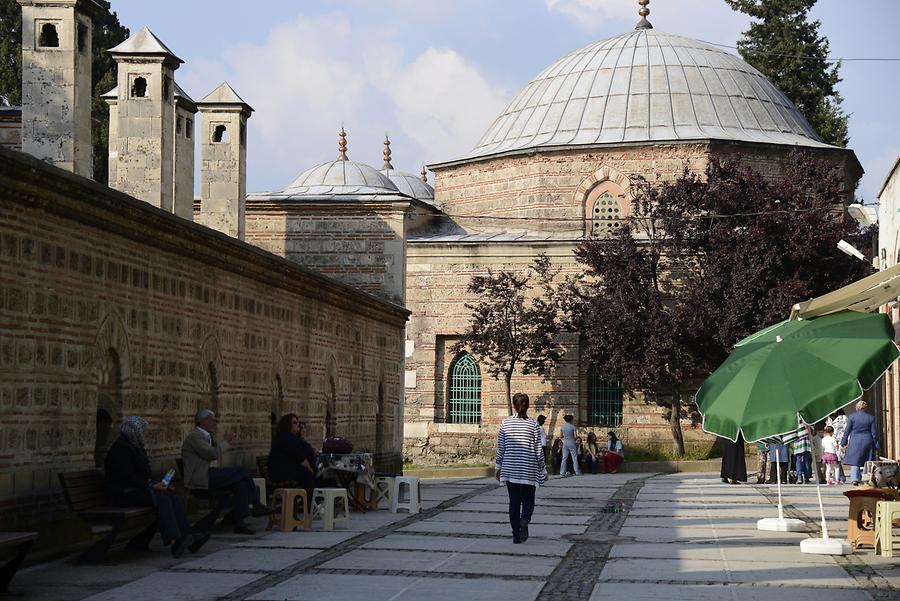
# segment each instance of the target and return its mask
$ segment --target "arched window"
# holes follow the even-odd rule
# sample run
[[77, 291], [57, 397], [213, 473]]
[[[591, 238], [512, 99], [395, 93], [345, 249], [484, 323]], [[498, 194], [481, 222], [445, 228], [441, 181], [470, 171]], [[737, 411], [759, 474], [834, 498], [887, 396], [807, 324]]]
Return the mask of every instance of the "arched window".
[[329, 377], [327, 402], [326, 403], [325, 428], [325, 438], [330, 438], [336, 436], [336, 417], [335, 413], [336, 397], [336, 383], [333, 377]]
[[480, 423], [481, 411], [481, 378], [478, 366], [471, 354], [466, 353], [459, 356], [451, 367], [449, 381], [449, 423], [475, 424]]
[[219, 124], [214, 127], [212, 139], [213, 143], [228, 143], [228, 138], [227, 125]]
[[52, 23], [44, 23], [41, 28], [38, 40], [38, 47], [59, 47], [59, 37], [56, 25]]
[[111, 347], [106, 354], [105, 360], [98, 384], [94, 454], [95, 467], [103, 467], [108, 449], [114, 438], [114, 423], [122, 418], [122, 377], [119, 356]]
[[616, 427], [621, 426], [623, 413], [623, 399], [621, 382], [604, 378], [597, 366], [591, 366], [588, 377], [588, 414], [589, 426]]
[[202, 382], [201, 387], [201, 394], [198, 399], [196, 410], [208, 409], [219, 415], [219, 384], [218, 371], [214, 363], [211, 360], [207, 365], [205, 377]]
[[624, 190], [617, 184], [611, 181], [604, 181], [592, 189], [588, 194], [585, 200], [585, 234], [590, 237], [605, 238], [612, 237], [621, 226], [624, 218], [629, 216], [631, 212]]
[[146, 97], [147, 91], [147, 80], [143, 77], [137, 77], [133, 80], [131, 92], [131, 96], [137, 98], [142, 98]]

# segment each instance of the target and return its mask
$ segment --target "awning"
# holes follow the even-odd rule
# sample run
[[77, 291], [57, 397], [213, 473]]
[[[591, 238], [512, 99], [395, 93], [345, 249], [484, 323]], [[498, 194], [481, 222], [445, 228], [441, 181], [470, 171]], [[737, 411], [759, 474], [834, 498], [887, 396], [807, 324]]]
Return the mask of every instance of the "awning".
[[900, 264], [866, 277], [825, 295], [793, 305], [791, 319], [807, 319], [821, 316], [844, 310], [850, 310], [862, 312], [877, 312], [882, 305], [897, 300], [900, 295]]

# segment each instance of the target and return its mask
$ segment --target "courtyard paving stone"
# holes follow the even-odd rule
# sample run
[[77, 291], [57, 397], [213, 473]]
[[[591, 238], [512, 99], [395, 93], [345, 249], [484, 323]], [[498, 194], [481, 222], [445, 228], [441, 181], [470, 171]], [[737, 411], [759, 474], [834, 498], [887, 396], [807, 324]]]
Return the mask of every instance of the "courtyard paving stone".
[[[722, 485], [714, 475], [658, 475], [638, 473], [555, 478], [537, 492], [537, 506], [527, 543], [513, 545], [506, 514], [508, 501], [505, 489], [489, 478], [422, 481], [423, 513], [416, 515], [379, 511], [352, 514], [350, 528], [331, 532], [262, 532], [249, 538], [219, 531], [199, 555], [176, 560], [164, 551], [138, 556], [115, 551], [105, 566], [77, 566], [66, 560], [25, 568], [13, 583], [13, 590], [30, 590], [27, 599], [37, 601], [155, 601], [162, 597], [179, 601], [318, 601], [489, 600], [640, 601], [644, 600], [821, 601], [826, 599], [892, 601], [900, 598], [900, 562], [863, 550], [848, 558], [800, 554], [799, 542], [817, 531], [818, 507], [813, 486], [784, 487], [784, 503], [789, 514], [807, 520], [809, 533], [760, 532], [754, 527], [758, 518], [776, 516], [772, 487]], [[831, 536], [846, 536], [847, 501], [839, 489], [830, 487], [823, 492]]]

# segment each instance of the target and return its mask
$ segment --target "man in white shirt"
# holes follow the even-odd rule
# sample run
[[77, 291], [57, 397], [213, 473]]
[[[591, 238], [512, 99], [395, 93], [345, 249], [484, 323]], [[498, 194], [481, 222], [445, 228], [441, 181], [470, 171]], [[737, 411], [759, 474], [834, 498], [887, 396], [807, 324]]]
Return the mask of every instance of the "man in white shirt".
[[540, 427], [540, 440], [544, 455], [545, 461], [545, 465], [549, 464], [548, 463], [549, 453], [548, 438], [546, 430], [544, 426], [546, 420], [546, 416], [542, 414], [535, 419]]

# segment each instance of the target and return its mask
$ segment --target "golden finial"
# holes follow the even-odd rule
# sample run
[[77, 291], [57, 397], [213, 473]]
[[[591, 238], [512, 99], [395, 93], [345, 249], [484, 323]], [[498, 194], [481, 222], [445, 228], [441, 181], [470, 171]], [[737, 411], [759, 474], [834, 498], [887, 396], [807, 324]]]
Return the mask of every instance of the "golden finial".
[[348, 160], [347, 153], [346, 155], [347, 147], [347, 136], [342, 125], [339, 135], [339, 155], [338, 160], [344, 161]]
[[644, 29], [652, 29], [652, 25], [647, 19], [650, 13], [648, 6], [651, 0], [638, 0], [638, 2], [641, 7], [639, 11], [639, 15], [641, 16], [641, 19], [636, 26], [635, 29], [639, 30]]
[[391, 155], [390, 142], [387, 131], [385, 134], [383, 155], [384, 159], [383, 170], [392, 170], [394, 169], [391, 163]]
[[421, 178], [423, 182], [427, 183], [428, 179], [427, 178], [427, 171], [425, 165], [423, 165], [420, 174]]

